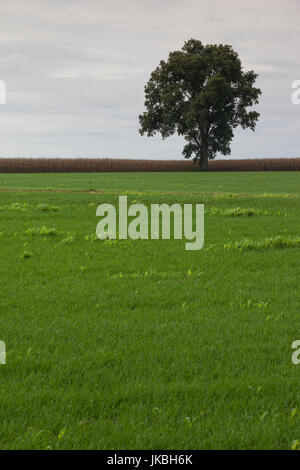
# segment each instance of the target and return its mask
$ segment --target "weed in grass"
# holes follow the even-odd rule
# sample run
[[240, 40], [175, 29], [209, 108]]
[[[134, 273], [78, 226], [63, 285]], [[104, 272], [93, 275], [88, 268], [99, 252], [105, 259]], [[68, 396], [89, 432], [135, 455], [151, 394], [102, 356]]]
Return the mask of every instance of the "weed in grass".
[[277, 213], [276, 211], [276, 215], [283, 217], [291, 217], [291, 214], [289, 214], [285, 212], [278, 211]]
[[2, 205], [0, 206], [0, 210], [9, 210], [26, 212], [29, 208], [29, 204], [25, 203], [26, 202], [22, 203], [16, 202], [6, 205]]
[[238, 197], [238, 194], [236, 193], [225, 192], [223, 193], [219, 192], [221, 193], [217, 193], [213, 195], [213, 198], [217, 200], [220, 199], [234, 198]]
[[63, 245], [69, 245], [73, 244], [76, 239], [76, 235], [73, 233], [67, 233], [67, 234], [59, 243], [55, 245], [55, 249], [56, 248]]
[[296, 406], [294, 409], [293, 407], [291, 414], [291, 418], [294, 418], [296, 415], [298, 410]]
[[36, 206], [36, 209], [43, 212], [54, 211], [58, 211], [59, 209], [59, 207], [54, 205], [51, 205], [43, 203]]
[[91, 235], [86, 235], [85, 238], [86, 241], [96, 242], [97, 241], [101, 241], [97, 235], [95, 234], [89, 234]]
[[32, 257], [33, 255], [34, 254], [30, 251], [25, 251], [21, 254], [21, 258], [23, 259], [26, 259]]
[[40, 235], [41, 236], [54, 236], [58, 233], [57, 232], [55, 228], [48, 228], [45, 226], [41, 226], [43, 227], [38, 227], [28, 228], [24, 233], [25, 235], [30, 236]]
[[264, 309], [270, 305], [271, 301], [272, 300], [262, 301], [259, 300], [259, 301], [254, 304], [254, 305], [260, 309]]
[[210, 209], [210, 215], [214, 216], [215, 215], [219, 215], [227, 217], [249, 216], [253, 216], [268, 215], [268, 212], [260, 209], [250, 208], [243, 208], [239, 207], [231, 208], [224, 208], [226, 209], [214, 207]]
[[294, 440], [291, 447], [291, 450], [300, 450], [300, 440]]
[[66, 434], [67, 430], [65, 428], [61, 430], [58, 435], [58, 439], [62, 439], [65, 434]]
[[293, 194], [285, 193], [264, 193], [260, 195], [260, 197], [267, 198], [289, 198], [294, 196]]
[[233, 249], [237, 249], [241, 251], [246, 250], [260, 250], [274, 248], [285, 248], [300, 247], [300, 236], [279, 235], [275, 235], [275, 236], [261, 240], [257, 240], [245, 239], [241, 241], [235, 242], [231, 242], [224, 245], [224, 249], [227, 250]]
[[35, 206], [33, 206], [25, 202], [21, 203], [19, 202], [15, 202], [7, 205], [1, 205], [0, 208], [1, 211], [6, 210], [8, 210], [26, 212], [30, 210], [35, 209], [42, 212], [53, 211], [58, 211], [59, 207], [54, 205], [42, 203]]

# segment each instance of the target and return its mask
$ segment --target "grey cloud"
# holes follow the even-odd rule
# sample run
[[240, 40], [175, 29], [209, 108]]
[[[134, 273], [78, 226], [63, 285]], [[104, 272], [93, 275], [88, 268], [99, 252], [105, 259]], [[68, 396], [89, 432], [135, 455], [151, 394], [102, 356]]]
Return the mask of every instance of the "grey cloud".
[[194, 36], [206, 43], [230, 43], [237, 50], [246, 69], [255, 69], [259, 74], [258, 83], [263, 92], [258, 110], [262, 114], [256, 133], [238, 130], [232, 145], [232, 156], [298, 156], [299, 138], [300, 106], [291, 105], [291, 82], [300, 78], [300, 62], [298, 47], [300, 32], [298, 24], [300, 5], [296, 0], [276, 0], [266, 3], [257, 0], [240, 2], [236, 0], [206, 2], [197, 0], [151, 0], [67, 0], [8, 0], [0, 4], [0, 79], [5, 80], [7, 87], [7, 105], [0, 105], [0, 119], [1, 155], [115, 156], [149, 158], [180, 158], [183, 140], [175, 136], [164, 141], [158, 136], [151, 140], [138, 134], [138, 116], [143, 110], [144, 86], [152, 70], [169, 51], [181, 48], [184, 41]]

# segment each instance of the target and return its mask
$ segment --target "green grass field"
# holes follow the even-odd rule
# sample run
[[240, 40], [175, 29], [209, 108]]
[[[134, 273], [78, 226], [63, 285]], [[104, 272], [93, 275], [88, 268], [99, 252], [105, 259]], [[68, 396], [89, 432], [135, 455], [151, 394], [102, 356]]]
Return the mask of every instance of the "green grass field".
[[[0, 174], [0, 240], [1, 244], [0, 273], [0, 339], [6, 342], [7, 364], [0, 366], [1, 449], [281, 449], [300, 448], [300, 367], [292, 364], [292, 341], [300, 339], [299, 262], [300, 175], [296, 172], [237, 173], [228, 173]], [[205, 245], [201, 251], [185, 251], [184, 240], [95, 240], [97, 205], [106, 201], [117, 205], [119, 194], [127, 195], [129, 203], [205, 203]]]

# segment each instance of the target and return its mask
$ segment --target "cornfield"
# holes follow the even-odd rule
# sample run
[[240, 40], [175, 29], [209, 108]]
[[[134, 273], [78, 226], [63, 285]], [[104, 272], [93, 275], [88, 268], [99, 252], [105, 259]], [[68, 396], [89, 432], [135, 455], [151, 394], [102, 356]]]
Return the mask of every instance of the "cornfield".
[[[35, 173], [68, 172], [182, 172], [201, 171], [200, 167], [192, 161], [180, 160], [165, 160], [121, 159], [99, 158], [0, 158], [0, 173]], [[300, 171], [300, 158], [281, 158], [271, 159], [250, 159], [228, 160], [214, 160], [209, 162], [208, 171]]]

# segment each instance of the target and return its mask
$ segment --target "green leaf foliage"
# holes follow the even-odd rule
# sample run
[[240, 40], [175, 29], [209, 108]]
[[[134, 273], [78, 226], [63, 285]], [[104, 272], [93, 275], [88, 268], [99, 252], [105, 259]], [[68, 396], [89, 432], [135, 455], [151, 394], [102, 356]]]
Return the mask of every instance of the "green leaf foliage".
[[145, 112], [139, 116], [141, 135], [154, 136], [158, 131], [164, 139], [176, 133], [183, 136], [187, 142], [182, 153], [185, 158], [194, 158], [203, 167], [207, 167], [208, 160], [214, 158], [218, 152], [224, 155], [230, 154], [230, 146], [233, 136], [233, 129], [240, 125], [243, 129], [250, 128], [253, 132], [259, 116], [258, 112], [246, 109], [258, 103], [261, 91], [253, 86], [257, 77], [254, 71], [244, 72], [238, 55], [230, 45], [203, 45], [200, 40], [191, 39], [184, 44], [182, 50], [170, 52], [169, 57], [167, 61], [162, 60], [157, 68], [153, 71], [149, 80], [145, 87]]

